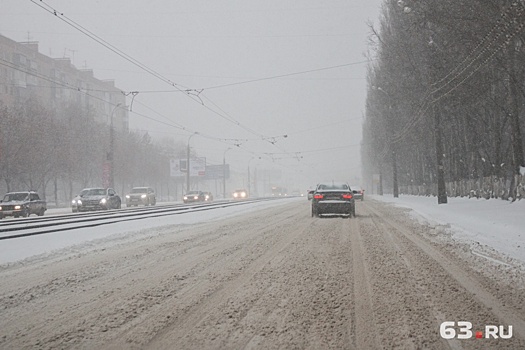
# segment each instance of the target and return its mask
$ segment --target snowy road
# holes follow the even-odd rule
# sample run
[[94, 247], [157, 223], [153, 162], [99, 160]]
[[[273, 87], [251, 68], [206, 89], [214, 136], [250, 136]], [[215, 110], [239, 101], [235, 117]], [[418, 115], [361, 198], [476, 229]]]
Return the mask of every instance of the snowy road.
[[[252, 349], [256, 348], [291, 349], [525, 349], [525, 283], [522, 270], [497, 256], [488, 257], [472, 254], [467, 247], [451, 240], [438, 230], [419, 224], [408, 215], [406, 210], [370, 200], [357, 203], [357, 219], [311, 218], [308, 200], [287, 201], [255, 211], [210, 222], [157, 228], [155, 235], [138, 235], [136, 239], [102, 247], [96, 245], [7, 266], [0, 270], [0, 349], [50, 349], [73, 348], [130, 349]], [[509, 339], [444, 339], [440, 337], [440, 324], [445, 321], [466, 321], [472, 323], [472, 332], [484, 331], [486, 325], [503, 325], [506, 334], [511, 324], [514, 335]]]

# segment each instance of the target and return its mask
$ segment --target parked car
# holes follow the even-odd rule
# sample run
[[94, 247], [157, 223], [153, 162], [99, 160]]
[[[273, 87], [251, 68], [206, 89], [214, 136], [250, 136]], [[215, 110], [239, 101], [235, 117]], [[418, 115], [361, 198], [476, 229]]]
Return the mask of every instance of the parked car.
[[244, 199], [248, 197], [248, 192], [244, 189], [238, 189], [234, 191], [232, 195], [234, 199]]
[[76, 211], [80, 212], [84, 211], [97, 210], [121, 209], [121, 199], [113, 188], [87, 188], [82, 190], [78, 197], [78, 199], [74, 199], [75, 203]]
[[327, 182], [318, 184], [313, 196], [312, 203], [312, 217], [318, 217], [322, 215], [329, 214], [343, 215], [349, 218], [353, 215], [355, 218], [355, 204], [354, 195], [348, 184], [344, 183]]
[[7, 216], [20, 217], [29, 217], [32, 213], [42, 217], [47, 209], [47, 205], [46, 201], [42, 200], [36, 192], [32, 191], [22, 191], [20, 192], [11, 192], [6, 194], [0, 202], [0, 219]]
[[364, 194], [365, 190], [360, 186], [350, 186], [354, 195], [354, 199], [363, 201], [364, 199]]
[[204, 192], [200, 191], [190, 191], [184, 195], [183, 198], [183, 202], [186, 203], [197, 202], [201, 202], [205, 201], [205, 197]]
[[209, 202], [213, 201], [213, 196], [211, 192], [203, 192], [205, 198], [206, 199], [204, 200]]
[[134, 206], [143, 205], [147, 206], [156, 204], [156, 194], [153, 188], [149, 187], [135, 187], [125, 196], [126, 200], [126, 206]]

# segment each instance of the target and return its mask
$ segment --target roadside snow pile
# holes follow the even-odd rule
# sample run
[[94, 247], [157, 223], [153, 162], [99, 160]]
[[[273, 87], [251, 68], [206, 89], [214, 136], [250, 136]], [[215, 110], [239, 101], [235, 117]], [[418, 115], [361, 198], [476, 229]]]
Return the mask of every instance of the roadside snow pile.
[[412, 210], [411, 214], [418, 220], [435, 227], [444, 229], [456, 239], [469, 243], [485, 245], [512, 258], [525, 262], [525, 200], [513, 202], [498, 200], [494, 200], [459, 198], [448, 198], [448, 203], [438, 205], [436, 197], [408, 196], [402, 195], [398, 198], [394, 198], [390, 195], [371, 195], [368, 197], [379, 201], [396, 204], [396, 206], [408, 208]]

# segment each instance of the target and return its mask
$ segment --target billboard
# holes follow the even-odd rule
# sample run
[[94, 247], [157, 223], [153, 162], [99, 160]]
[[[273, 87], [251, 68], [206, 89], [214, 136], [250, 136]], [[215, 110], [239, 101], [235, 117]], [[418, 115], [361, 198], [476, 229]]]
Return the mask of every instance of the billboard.
[[229, 163], [224, 165], [210, 165], [206, 166], [206, 172], [205, 179], [210, 180], [222, 179], [224, 178], [229, 179], [230, 175], [229, 167]]
[[[170, 159], [170, 177], [186, 177], [187, 171], [187, 159]], [[190, 159], [190, 176], [194, 177], [197, 176], [205, 176], [206, 172], [206, 159], [207, 158], [203, 157], [196, 158]]]

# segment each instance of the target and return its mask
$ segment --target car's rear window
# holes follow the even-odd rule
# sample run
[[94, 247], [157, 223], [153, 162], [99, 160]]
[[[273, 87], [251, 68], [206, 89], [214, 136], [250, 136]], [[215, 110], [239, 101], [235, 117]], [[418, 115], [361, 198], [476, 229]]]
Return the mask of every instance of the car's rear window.
[[320, 184], [317, 189], [320, 190], [349, 190], [349, 186], [346, 184]]
[[27, 199], [28, 198], [28, 194], [27, 192], [23, 192], [21, 193], [16, 193], [6, 194], [3, 200], [4, 202], [15, 201], [23, 201]]
[[104, 195], [106, 194], [106, 190], [104, 189], [90, 189], [85, 195], [91, 196]]

